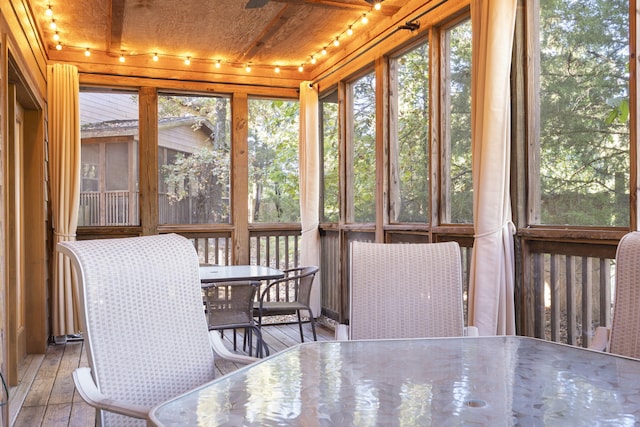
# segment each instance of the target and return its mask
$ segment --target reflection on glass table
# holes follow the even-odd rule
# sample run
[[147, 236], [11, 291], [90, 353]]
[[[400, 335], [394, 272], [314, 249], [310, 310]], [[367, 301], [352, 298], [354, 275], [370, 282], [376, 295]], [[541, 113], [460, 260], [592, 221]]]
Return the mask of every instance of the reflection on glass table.
[[151, 420], [159, 426], [254, 426], [287, 425], [300, 426], [397, 425], [471, 425], [502, 426], [507, 425], [586, 426], [602, 424], [631, 427], [640, 422], [640, 361], [526, 337], [465, 337], [403, 340], [315, 342], [301, 344], [250, 365], [158, 406], [151, 413]]

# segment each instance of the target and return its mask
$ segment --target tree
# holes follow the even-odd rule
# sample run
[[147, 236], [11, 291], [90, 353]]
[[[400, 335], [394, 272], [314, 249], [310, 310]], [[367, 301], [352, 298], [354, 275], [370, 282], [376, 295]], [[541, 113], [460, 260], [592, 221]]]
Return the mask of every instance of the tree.
[[621, 0], [541, 0], [540, 15], [540, 160], [539, 181], [541, 197], [538, 215], [534, 222], [553, 224], [627, 226], [629, 222], [629, 149], [628, 108], [629, 15], [628, 2]]
[[263, 223], [300, 222], [299, 185], [299, 105], [298, 101], [263, 99], [249, 99], [249, 151], [250, 221]]

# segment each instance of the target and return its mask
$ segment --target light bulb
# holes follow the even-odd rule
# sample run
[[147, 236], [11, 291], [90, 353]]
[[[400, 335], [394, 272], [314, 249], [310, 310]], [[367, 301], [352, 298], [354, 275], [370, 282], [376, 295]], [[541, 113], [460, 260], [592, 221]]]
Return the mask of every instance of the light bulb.
[[353, 31], [352, 26], [349, 26], [346, 33], [347, 33], [348, 37], [349, 36], [353, 35]]
[[333, 45], [337, 47], [337, 45], [338, 47], [340, 43], [338, 38], [337, 36], [333, 42]]
[[124, 54], [121, 54], [119, 58], [119, 60], [122, 64], [123, 62], [124, 64], [125, 60]]
[[218, 68], [218, 70], [221, 66], [221, 62], [219, 59], [215, 64], [215, 68]]
[[301, 65], [298, 67], [298, 71], [300, 72], [303, 72], [304, 71], [304, 67], [305, 66]]
[[87, 47], [84, 53], [85, 56], [88, 57], [91, 55], [90, 49], [88, 48]]
[[381, 8], [381, 1], [377, 1], [376, 3], [375, 1], [374, 8], [376, 10], [380, 10]]
[[316, 64], [317, 60], [316, 60], [315, 56], [312, 55], [311, 58], [311, 62], [312, 64]]
[[184, 60], [184, 64], [186, 65], [190, 65], [191, 61], [189, 56]]
[[60, 37], [57, 31], [56, 31], [53, 36], [53, 40], [55, 41], [59, 41]]
[[247, 64], [245, 68], [245, 70], [248, 74], [249, 73], [251, 72], [251, 68], [250, 64]]
[[48, 5], [47, 10], [46, 8], [45, 14], [47, 17], [51, 17], [53, 16], [53, 12], [51, 6], [52, 5]]
[[51, 30], [56, 30], [57, 28], [57, 24], [56, 24], [54, 19], [52, 19], [50, 23], [50, 25], [49, 25]]
[[159, 60], [158, 55], [157, 53], [154, 53], [153, 57], [153, 61], [157, 62]]
[[326, 48], [323, 48], [321, 52], [323, 56], [326, 55], [327, 55], [327, 51]]
[[60, 42], [58, 42], [56, 46], [57, 51], [58, 50], [62, 50], [62, 46]]
[[361, 19], [362, 24], [367, 24], [368, 22], [369, 21], [366, 13], [364, 13]]
[[280, 73], [280, 71], [281, 71], [279, 66], [276, 66], [274, 71], [276, 72], [274, 73]]

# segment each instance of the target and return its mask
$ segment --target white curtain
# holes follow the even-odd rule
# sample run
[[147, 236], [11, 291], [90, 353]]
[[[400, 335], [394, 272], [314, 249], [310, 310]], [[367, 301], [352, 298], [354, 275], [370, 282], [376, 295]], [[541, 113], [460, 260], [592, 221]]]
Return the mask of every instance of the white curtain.
[[473, 171], [475, 238], [470, 277], [469, 323], [478, 327], [480, 335], [515, 335], [513, 227], [509, 191], [510, 155], [510, 69], [517, 0], [471, 0], [473, 44], [472, 77], [472, 111]]
[[79, 91], [78, 69], [71, 65], [54, 64], [48, 67], [48, 95], [49, 177], [51, 196], [51, 204], [54, 233], [53, 241], [52, 314], [53, 321], [52, 332], [55, 337], [81, 332], [81, 325], [79, 320], [77, 287], [69, 259], [55, 250], [58, 242], [75, 240], [80, 190], [80, 148]]
[[[299, 155], [300, 177], [300, 202], [302, 234], [301, 239], [301, 244], [300, 266], [312, 265], [320, 267], [320, 240], [318, 227], [319, 223], [320, 175], [320, 161], [318, 115], [318, 96], [317, 89], [309, 82], [305, 81], [300, 84], [300, 144]], [[321, 314], [321, 277], [320, 272], [315, 276], [311, 297], [311, 308], [316, 317]]]

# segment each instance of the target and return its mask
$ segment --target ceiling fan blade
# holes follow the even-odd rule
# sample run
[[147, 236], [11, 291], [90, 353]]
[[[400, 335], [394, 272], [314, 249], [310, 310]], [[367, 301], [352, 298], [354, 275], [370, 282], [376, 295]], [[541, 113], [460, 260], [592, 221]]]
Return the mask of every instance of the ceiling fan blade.
[[269, 0], [249, 0], [247, 4], [245, 5], [245, 9], [261, 8], [266, 5]]

